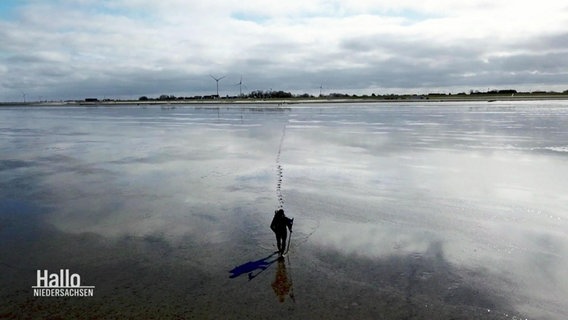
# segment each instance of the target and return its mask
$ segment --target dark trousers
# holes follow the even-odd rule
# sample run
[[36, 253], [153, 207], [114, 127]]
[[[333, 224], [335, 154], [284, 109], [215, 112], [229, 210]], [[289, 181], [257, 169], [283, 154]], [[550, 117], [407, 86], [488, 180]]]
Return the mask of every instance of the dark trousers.
[[277, 247], [280, 253], [283, 254], [286, 248], [287, 231], [285, 229], [282, 233], [282, 231], [276, 233]]

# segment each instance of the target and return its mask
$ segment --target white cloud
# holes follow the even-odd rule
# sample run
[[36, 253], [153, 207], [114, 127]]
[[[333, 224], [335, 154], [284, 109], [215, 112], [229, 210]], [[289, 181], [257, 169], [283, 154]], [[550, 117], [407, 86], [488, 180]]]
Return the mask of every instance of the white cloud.
[[[313, 93], [323, 80], [331, 90], [384, 90], [399, 88], [424, 91], [433, 88], [456, 87], [530, 86], [539, 89], [568, 84], [566, 64], [562, 58], [568, 51], [568, 6], [561, 1], [544, 0], [537, 3], [500, 0], [456, 2], [427, 0], [418, 2], [408, 0], [384, 1], [239, 1], [125, 0], [121, 1], [63, 0], [49, 2], [33, 0], [18, 9], [15, 16], [0, 23], [0, 100], [20, 96], [22, 91], [51, 98], [80, 98], [87, 93], [93, 96], [133, 96], [166, 93], [191, 95], [211, 92], [214, 86], [208, 74], [225, 74], [229, 76], [221, 86], [224, 93], [235, 93], [239, 89], [233, 85], [243, 73], [248, 90], [271, 88]], [[515, 77], [511, 73], [524, 75]]]

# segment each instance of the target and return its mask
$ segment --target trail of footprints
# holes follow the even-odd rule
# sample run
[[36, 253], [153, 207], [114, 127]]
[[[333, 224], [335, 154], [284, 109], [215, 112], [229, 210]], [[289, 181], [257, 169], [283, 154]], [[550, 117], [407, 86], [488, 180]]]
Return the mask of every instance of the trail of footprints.
[[278, 176], [277, 191], [277, 195], [279, 203], [279, 208], [283, 208], [283, 204], [284, 204], [283, 198], [281, 190], [282, 180], [282, 167], [279, 163], [277, 166]]
[[279, 204], [279, 209], [284, 207], [284, 201], [281, 189], [283, 178], [283, 170], [282, 166], [280, 162], [281, 153], [286, 131], [286, 125], [284, 125], [277, 155], [276, 159], [277, 169], [277, 176], [278, 180], [276, 190], [278, 200]]

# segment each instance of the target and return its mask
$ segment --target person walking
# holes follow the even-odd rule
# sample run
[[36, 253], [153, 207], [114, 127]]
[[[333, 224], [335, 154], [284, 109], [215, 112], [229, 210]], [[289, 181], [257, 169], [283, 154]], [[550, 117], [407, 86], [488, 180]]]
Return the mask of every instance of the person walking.
[[288, 228], [292, 234], [293, 219], [288, 218], [284, 213], [284, 210], [281, 208], [277, 210], [276, 209], [275, 214], [270, 226], [271, 229], [275, 234], [277, 242], [277, 246], [279, 254], [279, 257], [282, 257], [286, 249], [287, 231]]

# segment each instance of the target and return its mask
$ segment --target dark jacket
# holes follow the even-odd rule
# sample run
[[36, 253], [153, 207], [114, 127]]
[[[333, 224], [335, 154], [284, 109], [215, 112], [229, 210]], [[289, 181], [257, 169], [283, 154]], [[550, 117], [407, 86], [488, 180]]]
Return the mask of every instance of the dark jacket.
[[285, 216], [284, 212], [280, 209], [280, 210], [276, 211], [273, 219], [270, 226], [271, 230], [278, 235], [279, 234], [286, 234], [287, 232], [286, 228], [288, 228], [291, 232], [292, 230], [293, 219], [291, 219]]

